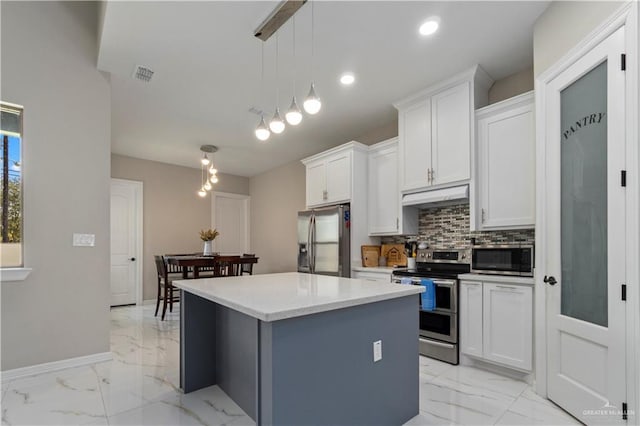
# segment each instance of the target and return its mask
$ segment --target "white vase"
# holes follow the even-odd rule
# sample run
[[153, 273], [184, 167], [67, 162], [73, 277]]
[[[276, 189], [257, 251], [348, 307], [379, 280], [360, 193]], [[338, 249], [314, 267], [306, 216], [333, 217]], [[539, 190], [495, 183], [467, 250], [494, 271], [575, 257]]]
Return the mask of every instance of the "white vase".
[[212, 245], [213, 241], [206, 241], [205, 240], [204, 245], [203, 255], [208, 256], [208, 255], [212, 255], [213, 251], [212, 250]]

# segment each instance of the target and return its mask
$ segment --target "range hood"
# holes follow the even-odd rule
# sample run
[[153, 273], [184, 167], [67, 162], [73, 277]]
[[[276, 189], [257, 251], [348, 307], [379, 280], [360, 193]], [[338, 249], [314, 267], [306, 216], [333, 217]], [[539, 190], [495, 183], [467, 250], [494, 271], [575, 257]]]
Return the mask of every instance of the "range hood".
[[458, 204], [468, 202], [469, 198], [469, 189], [468, 185], [461, 185], [461, 186], [439, 189], [404, 195], [402, 199], [402, 206], [409, 207], [430, 208], [445, 205]]

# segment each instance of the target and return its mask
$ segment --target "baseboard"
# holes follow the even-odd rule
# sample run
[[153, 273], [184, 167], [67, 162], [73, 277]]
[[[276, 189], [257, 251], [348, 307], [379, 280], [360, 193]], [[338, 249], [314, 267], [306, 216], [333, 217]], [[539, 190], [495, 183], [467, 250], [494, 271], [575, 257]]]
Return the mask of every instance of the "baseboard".
[[0, 372], [0, 380], [4, 382], [21, 378], [38, 374], [47, 373], [70, 368], [108, 361], [112, 360], [112, 352], [104, 352], [95, 354], [56, 361], [8, 370]]

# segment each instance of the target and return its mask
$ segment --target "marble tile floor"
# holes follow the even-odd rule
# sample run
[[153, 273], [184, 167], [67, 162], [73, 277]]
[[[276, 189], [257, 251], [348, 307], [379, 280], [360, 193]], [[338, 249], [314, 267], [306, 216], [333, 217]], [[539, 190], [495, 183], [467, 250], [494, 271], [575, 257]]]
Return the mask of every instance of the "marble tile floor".
[[[111, 339], [112, 361], [18, 379], [1, 384], [2, 398], [2, 425], [189, 425], [234, 426], [255, 424], [219, 387], [214, 386], [185, 395], [179, 390], [179, 306], [163, 322], [153, 316], [154, 306], [147, 305], [111, 309]], [[499, 424], [504, 425], [558, 425], [579, 424], [574, 419], [550, 402], [536, 395], [527, 384], [471, 367], [455, 366], [420, 356], [420, 414], [408, 422], [408, 426], [452, 424], [477, 425]]]

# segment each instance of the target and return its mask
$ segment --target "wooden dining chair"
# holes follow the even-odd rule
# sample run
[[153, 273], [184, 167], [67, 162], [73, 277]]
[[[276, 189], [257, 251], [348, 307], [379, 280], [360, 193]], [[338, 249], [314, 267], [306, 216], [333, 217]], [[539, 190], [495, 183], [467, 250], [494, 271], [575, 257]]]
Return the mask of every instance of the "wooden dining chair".
[[240, 266], [241, 258], [240, 256], [218, 256], [214, 258], [214, 277], [237, 276], [239, 271]]
[[169, 311], [172, 312], [173, 302], [179, 302], [179, 288], [173, 287], [171, 283], [173, 279], [169, 277], [169, 274], [167, 268], [167, 264], [163, 256], [154, 255], [154, 259], [157, 271], [157, 296], [156, 307], [154, 316], [157, 316], [161, 299], [163, 304], [161, 320], [165, 319], [167, 306], [169, 306]]
[[[252, 275], [253, 264], [256, 262], [252, 259], [255, 258], [255, 254], [251, 254], [243, 253], [241, 259], [246, 261], [242, 262], [241, 261], [240, 269], [239, 267], [238, 275], [246, 275], [244, 274]], [[247, 258], [251, 258], [251, 262], [246, 262]]]

